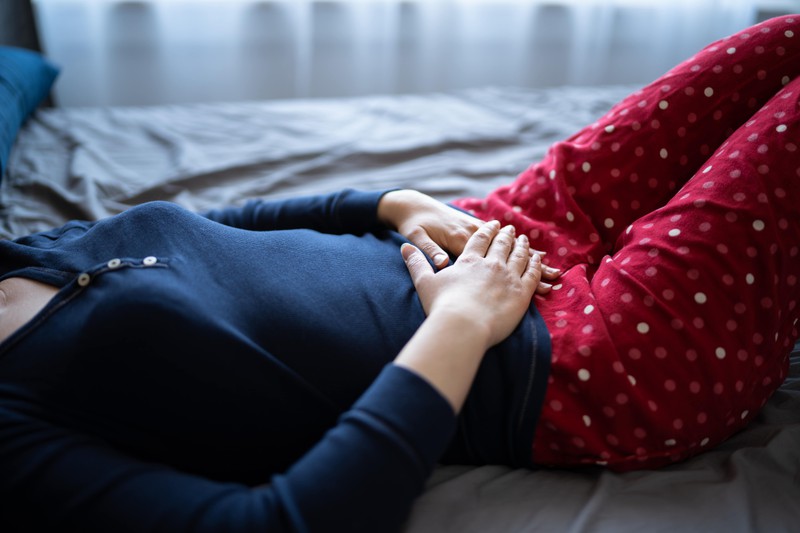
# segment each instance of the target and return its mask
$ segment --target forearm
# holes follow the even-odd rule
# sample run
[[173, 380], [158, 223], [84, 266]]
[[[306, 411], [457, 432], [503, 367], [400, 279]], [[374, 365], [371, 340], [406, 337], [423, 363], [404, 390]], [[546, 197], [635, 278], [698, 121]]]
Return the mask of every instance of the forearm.
[[430, 383], [450, 404], [455, 412], [459, 412], [465, 400], [484, 355], [488, 347], [489, 329], [457, 311], [441, 311], [430, 315], [395, 359], [395, 363], [416, 373]]
[[205, 217], [229, 226], [259, 231], [306, 228], [326, 233], [339, 234], [346, 233], [361, 234], [385, 227], [378, 219], [378, 205], [386, 191], [367, 192], [346, 189], [332, 194], [312, 196], [305, 196], [273, 201], [251, 200], [243, 206], [218, 209], [204, 213]]

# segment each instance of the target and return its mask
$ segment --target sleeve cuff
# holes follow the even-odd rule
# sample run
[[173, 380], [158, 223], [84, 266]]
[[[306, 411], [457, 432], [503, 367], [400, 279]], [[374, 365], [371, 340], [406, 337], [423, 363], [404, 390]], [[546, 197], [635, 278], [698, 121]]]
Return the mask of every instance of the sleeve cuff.
[[339, 227], [353, 233], [364, 233], [386, 229], [384, 225], [379, 222], [377, 215], [378, 205], [382, 197], [387, 193], [398, 189], [389, 189], [378, 191], [361, 191], [349, 189], [342, 192], [336, 207], [336, 219]]

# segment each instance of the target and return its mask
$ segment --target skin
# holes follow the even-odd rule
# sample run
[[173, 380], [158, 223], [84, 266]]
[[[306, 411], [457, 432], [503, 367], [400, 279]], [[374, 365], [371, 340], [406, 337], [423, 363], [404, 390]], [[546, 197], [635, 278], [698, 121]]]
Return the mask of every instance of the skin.
[[[429, 257], [439, 270], [448, 266], [448, 252], [457, 257], [461, 254], [468, 240], [482, 224], [480, 220], [465, 213], [450, 207], [422, 193], [412, 190], [400, 190], [387, 193], [382, 198], [378, 207], [378, 219], [404, 236]], [[545, 294], [551, 290], [551, 284], [547, 282], [559, 277], [561, 271], [542, 264], [542, 280], [536, 290], [536, 294]], [[546, 251], [530, 250], [545, 258]]]
[[48, 284], [20, 277], [11, 277], [0, 282], [0, 342], [2, 342], [35, 316], [58, 292], [57, 288]]

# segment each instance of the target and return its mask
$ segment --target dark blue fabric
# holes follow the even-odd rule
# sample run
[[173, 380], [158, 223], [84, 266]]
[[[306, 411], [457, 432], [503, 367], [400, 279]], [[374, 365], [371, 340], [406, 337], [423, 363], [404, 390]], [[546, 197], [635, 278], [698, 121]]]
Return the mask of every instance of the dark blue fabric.
[[4, 174], [10, 151], [15, 141], [19, 128], [47, 95], [58, 73], [58, 69], [48, 62], [37, 52], [12, 47], [0, 46], [0, 179]]
[[[167, 202], [150, 203], [97, 223], [78, 222], [13, 242], [0, 242], [0, 277], [23, 276], [54, 284], [62, 289], [38, 316], [0, 346], [0, 529], [79, 531], [386, 531], [398, 529], [434, 465], [451, 440], [457, 422], [448, 403], [420, 377], [390, 363], [425, 317], [399, 252], [402, 237], [379, 227], [375, 214], [381, 194], [345, 191], [333, 195], [272, 203], [254, 201], [241, 208], [195, 215]], [[532, 357], [529, 316], [510, 340], [493, 349], [494, 356], [529, 368]], [[504, 406], [494, 400], [489, 418]], [[530, 427], [531, 432], [539, 405], [533, 405]]]

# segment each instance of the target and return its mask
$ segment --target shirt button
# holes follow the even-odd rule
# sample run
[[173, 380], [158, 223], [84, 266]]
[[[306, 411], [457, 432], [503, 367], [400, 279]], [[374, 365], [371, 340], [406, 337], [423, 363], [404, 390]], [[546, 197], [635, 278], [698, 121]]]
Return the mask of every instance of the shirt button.
[[107, 264], [108, 268], [113, 269], [114, 269], [118, 268], [121, 264], [121, 260], [117, 258], [115, 258], [110, 260]]
[[150, 266], [155, 265], [158, 261], [156, 257], [152, 256], [148, 256], [143, 259], [143, 264], [146, 266]]
[[82, 273], [77, 277], [77, 282], [81, 287], [85, 287], [90, 283], [91, 279], [90, 275], [87, 273]]

